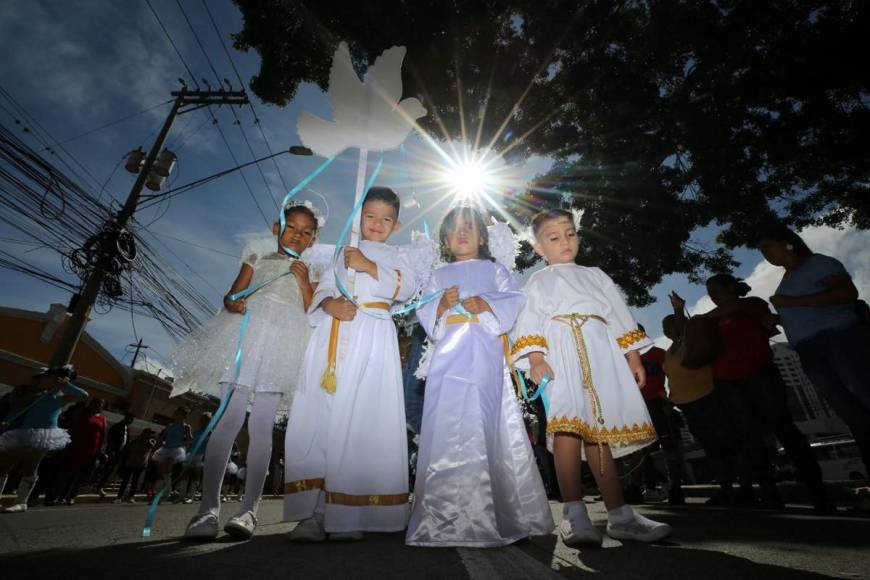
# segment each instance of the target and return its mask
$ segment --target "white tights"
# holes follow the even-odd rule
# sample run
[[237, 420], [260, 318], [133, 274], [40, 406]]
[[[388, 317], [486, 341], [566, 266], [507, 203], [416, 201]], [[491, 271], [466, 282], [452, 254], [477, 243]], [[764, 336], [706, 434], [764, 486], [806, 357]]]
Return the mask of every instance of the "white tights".
[[[210, 512], [217, 516], [220, 509], [220, 489], [233, 444], [244, 422], [249, 398], [249, 390], [237, 387], [232, 397], [208, 442], [204, 461], [203, 490], [199, 513], [204, 514]], [[255, 395], [248, 423], [249, 442], [247, 454], [245, 495], [239, 513], [250, 511], [256, 515], [271, 457], [275, 415], [281, 399], [281, 393], [258, 392]]]

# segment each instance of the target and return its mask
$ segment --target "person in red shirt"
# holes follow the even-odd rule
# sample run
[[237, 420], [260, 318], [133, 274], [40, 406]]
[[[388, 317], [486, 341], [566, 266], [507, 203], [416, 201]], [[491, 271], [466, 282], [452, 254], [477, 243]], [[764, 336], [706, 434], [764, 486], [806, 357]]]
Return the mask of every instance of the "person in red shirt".
[[69, 428], [72, 443], [64, 450], [64, 474], [65, 478], [59, 500], [64, 503], [73, 504], [78, 493], [79, 488], [88, 478], [94, 467], [106, 437], [106, 420], [102, 412], [103, 400], [98, 398], [92, 398], [89, 403], [72, 421]]
[[750, 503], [756, 502], [751, 487], [751, 478], [756, 479], [761, 486], [763, 506], [774, 508], [782, 507], [782, 501], [775, 483], [773, 464], [763, 437], [764, 433], [771, 433], [778, 438], [795, 467], [799, 478], [810, 487], [817, 510], [828, 508], [828, 502], [819, 465], [805, 437], [796, 426], [786, 403], [786, 386], [773, 360], [769, 339], [778, 332], [775, 328], [775, 319], [764, 300], [756, 297], [745, 298], [751, 288], [745, 283], [727, 274], [718, 274], [708, 279], [706, 285], [708, 294], [717, 308], [703, 316], [716, 318], [721, 347], [713, 364], [714, 385], [738, 432], [745, 461], [752, 473], [745, 475], [741, 484], [741, 499]]

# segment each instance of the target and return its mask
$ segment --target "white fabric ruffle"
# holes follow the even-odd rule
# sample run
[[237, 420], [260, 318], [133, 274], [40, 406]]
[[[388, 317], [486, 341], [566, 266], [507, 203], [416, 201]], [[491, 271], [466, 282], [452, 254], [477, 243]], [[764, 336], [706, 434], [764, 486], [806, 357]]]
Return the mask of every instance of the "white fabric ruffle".
[[0, 451], [27, 448], [37, 451], [56, 451], [64, 448], [69, 444], [71, 439], [67, 430], [56, 427], [52, 428], [30, 428], [9, 430], [0, 435]]

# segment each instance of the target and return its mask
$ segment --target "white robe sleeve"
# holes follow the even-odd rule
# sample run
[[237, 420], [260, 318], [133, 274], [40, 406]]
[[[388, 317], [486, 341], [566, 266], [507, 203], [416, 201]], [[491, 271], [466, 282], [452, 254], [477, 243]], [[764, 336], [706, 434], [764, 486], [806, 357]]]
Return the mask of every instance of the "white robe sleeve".
[[320, 273], [318, 285], [314, 293], [311, 304], [307, 313], [310, 326], [316, 327], [325, 321], [332, 318], [323, 309], [320, 305], [326, 298], [335, 297], [336, 293], [335, 279], [332, 267], [328, 267], [324, 271]]
[[536, 282], [533, 277], [526, 285], [524, 289], [527, 299], [524, 306], [520, 312], [513, 333], [513, 343], [511, 353], [517, 367], [523, 370], [529, 370], [528, 355], [534, 352], [539, 352], [546, 356], [548, 355], [548, 345], [545, 335], [545, 323], [548, 317], [541, 307], [540, 297]]
[[637, 350], [646, 350], [654, 344], [645, 332], [639, 329], [618, 288], [609, 276], [601, 270], [597, 269], [602, 290], [610, 306], [611, 313], [608, 319], [609, 326], [615, 337], [620, 350], [625, 354]]
[[376, 262], [378, 277], [376, 288], [372, 292], [373, 296], [383, 299], [391, 303], [396, 302], [403, 302], [411, 298], [415, 291], [415, 273], [410, 263], [409, 257], [398, 249], [391, 259]]
[[520, 291], [518, 283], [512, 274], [501, 264], [495, 262], [495, 277], [498, 290], [483, 293], [479, 296], [488, 303], [493, 313], [485, 312], [479, 315], [480, 323], [495, 336], [508, 333], [514, 326], [518, 315], [526, 301], [525, 295]]
[[[428, 302], [416, 310], [416, 314], [419, 322], [431, 340], [436, 341], [443, 337], [446, 325], [446, 318], [451, 311], [446, 311], [439, 319], [437, 316], [437, 311], [440, 301], [440, 297]], [[437, 276], [433, 274], [430, 280], [429, 285], [423, 293], [427, 296], [442, 289], [437, 281]]]

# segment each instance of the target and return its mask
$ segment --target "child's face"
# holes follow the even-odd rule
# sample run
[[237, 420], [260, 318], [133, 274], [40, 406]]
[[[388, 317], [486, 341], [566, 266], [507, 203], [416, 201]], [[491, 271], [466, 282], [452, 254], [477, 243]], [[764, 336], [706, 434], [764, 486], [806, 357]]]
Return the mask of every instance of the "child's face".
[[[287, 215], [285, 221], [286, 227], [279, 241], [280, 247], [286, 247], [300, 254], [308, 248], [314, 240], [316, 236], [316, 223], [305, 213], [299, 211], [295, 211]], [[273, 232], [276, 236], [280, 231], [280, 224], [273, 224]]]
[[579, 239], [572, 220], [565, 217], [561, 217], [544, 222], [536, 235], [536, 242], [534, 246], [535, 251], [551, 264], [572, 263], [576, 258], [579, 248]]
[[479, 249], [483, 242], [480, 234], [477, 229], [477, 225], [471, 216], [459, 214], [454, 224], [454, 228], [447, 233], [446, 238], [446, 242], [451, 252], [457, 261], [472, 259], [479, 257]]
[[361, 231], [362, 239], [375, 242], [386, 242], [390, 235], [400, 227], [397, 217], [397, 211], [389, 204], [380, 200], [372, 200], [364, 203], [362, 208]]

